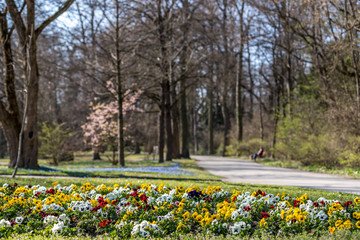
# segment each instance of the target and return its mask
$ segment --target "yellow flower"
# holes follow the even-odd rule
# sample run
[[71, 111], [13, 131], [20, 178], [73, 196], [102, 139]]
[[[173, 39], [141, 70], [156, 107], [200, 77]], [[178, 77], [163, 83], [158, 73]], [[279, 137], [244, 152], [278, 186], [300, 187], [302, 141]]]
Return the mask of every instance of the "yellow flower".
[[40, 204], [38, 204], [35, 209], [35, 210], [39, 212], [40, 211], [41, 211], [43, 206]]
[[296, 216], [300, 214], [301, 212], [302, 211], [298, 208], [295, 208], [294, 211], [294, 215]]
[[341, 220], [337, 220], [335, 223], [336, 228], [337, 227], [341, 225], [343, 221]]
[[192, 215], [193, 218], [195, 219], [198, 215], [197, 211], [196, 213], [195, 211]]
[[354, 212], [353, 215], [354, 218], [359, 219], [360, 219], [360, 214], [358, 212]]
[[343, 225], [344, 225], [345, 228], [352, 228], [353, 226], [353, 225], [350, 220], [346, 220]]
[[181, 216], [185, 219], [188, 219], [190, 217], [190, 213], [188, 211], [186, 212]]
[[360, 221], [357, 221], [355, 225], [356, 225], [357, 228], [360, 228]]
[[77, 186], [76, 185], [72, 185], [72, 190], [76, 190], [77, 188]]
[[281, 219], [284, 219], [285, 214], [285, 210], [282, 210], [281, 213]]
[[297, 219], [300, 223], [305, 222], [303, 221], [307, 218], [305, 216], [301, 215], [299, 215]]
[[358, 204], [360, 203], [360, 198], [358, 197], [357, 196], [354, 200], [355, 203]]
[[122, 219], [122, 221], [125, 221], [127, 219], [128, 215], [125, 214]]
[[335, 230], [335, 227], [333, 227], [329, 226], [329, 230], [331, 234], [334, 234]]
[[266, 218], [262, 218], [260, 222], [260, 227], [263, 227], [261, 226], [266, 227], [267, 227], [267, 223], [265, 219]]
[[202, 220], [202, 216], [201, 215], [197, 215], [196, 219], [197, 221], [201, 221]]
[[180, 222], [177, 228], [177, 230], [179, 230], [184, 226], [186, 226], [181, 222]]
[[58, 182], [54, 182], [52, 183], [54, 188], [55, 187], [58, 185]]

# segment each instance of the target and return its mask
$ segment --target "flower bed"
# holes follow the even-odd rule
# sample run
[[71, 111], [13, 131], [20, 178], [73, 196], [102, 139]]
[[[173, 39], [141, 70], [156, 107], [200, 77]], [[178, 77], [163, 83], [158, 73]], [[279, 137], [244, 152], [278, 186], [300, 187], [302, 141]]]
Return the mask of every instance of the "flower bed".
[[103, 185], [96, 186], [86, 183], [79, 188], [75, 185], [63, 186], [55, 182], [53, 188], [47, 188], [43, 186], [12, 186], [5, 184], [0, 189], [0, 237], [6, 237], [13, 233], [31, 233], [44, 235], [59, 234], [67, 236], [80, 234], [94, 236], [105, 234], [122, 238], [173, 235], [188, 233], [199, 233], [219, 235], [233, 235], [248, 236], [264, 231], [275, 235], [300, 233], [304, 231], [315, 233], [326, 230], [332, 233], [346, 229], [353, 231], [360, 229], [360, 200], [357, 196], [353, 201], [342, 202], [321, 198], [314, 202], [308, 199], [308, 195], [294, 198], [285, 194], [269, 194], [260, 190], [252, 193], [234, 190], [231, 194], [217, 186], [209, 186], [202, 190], [195, 186], [186, 189], [181, 186], [170, 189], [162, 184], [158, 186], [147, 184], [135, 187], [130, 183], [120, 186], [116, 184], [110, 187]]

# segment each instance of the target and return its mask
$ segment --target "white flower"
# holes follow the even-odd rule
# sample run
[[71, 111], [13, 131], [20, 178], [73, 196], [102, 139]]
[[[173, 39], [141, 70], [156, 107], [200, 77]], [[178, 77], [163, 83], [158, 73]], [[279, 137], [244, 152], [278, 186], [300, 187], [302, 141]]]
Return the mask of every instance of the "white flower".
[[149, 234], [149, 232], [140, 230], [139, 234], [143, 237], [147, 237]]
[[10, 222], [4, 219], [3, 218], [0, 222], [0, 227], [11, 227], [11, 226]]
[[67, 216], [65, 213], [61, 214], [59, 217], [59, 221], [61, 221], [65, 223], [70, 221], [70, 218], [68, 217]]
[[241, 214], [241, 215], [246, 218], [248, 218], [250, 215], [250, 213], [246, 211]]
[[4, 183], [3, 186], [5, 188], [7, 188], [9, 185], [10, 184]]
[[58, 218], [54, 216], [50, 215], [45, 217], [43, 223], [44, 221], [45, 226], [46, 225], [57, 222]]
[[60, 223], [55, 224], [51, 230], [53, 234], [61, 234], [63, 230], [64, 224], [63, 222], [58, 222]]
[[15, 218], [15, 223], [20, 224], [23, 222], [24, 218], [21, 216]]
[[233, 211], [231, 214], [231, 219], [234, 220], [239, 216], [239, 213], [237, 211]]

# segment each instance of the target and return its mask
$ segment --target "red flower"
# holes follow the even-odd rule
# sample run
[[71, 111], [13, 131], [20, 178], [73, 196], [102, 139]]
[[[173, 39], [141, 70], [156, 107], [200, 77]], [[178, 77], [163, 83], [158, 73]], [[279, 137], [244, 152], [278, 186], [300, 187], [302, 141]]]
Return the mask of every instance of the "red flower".
[[105, 227], [112, 222], [106, 219], [104, 219], [104, 221], [103, 219], [101, 223], [100, 221], [99, 227]]
[[352, 202], [350, 201], [348, 201], [343, 204], [344, 207], [348, 207], [348, 206], [352, 205]]
[[263, 217], [264, 218], [270, 217], [269, 213], [261, 213], [261, 214]]
[[247, 206], [243, 209], [246, 211], [250, 211], [251, 210], [250, 206]]
[[325, 202], [323, 201], [321, 201], [320, 204], [323, 204], [321, 205], [325, 206]]
[[141, 194], [140, 200], [146, 202], [147, 202], [148, 197], [144, 194], [142, 196]]
[[294, 200], [294, 207], [298, 207], [300, 205], [300, 201], [296, 200]]
[[274, 206], [270, 206], [269, 209], [274, 209]]
[[319, 205], [319, 203], [318, 202], [314, 202], [313, 205], [314, 207], [318, 207]]

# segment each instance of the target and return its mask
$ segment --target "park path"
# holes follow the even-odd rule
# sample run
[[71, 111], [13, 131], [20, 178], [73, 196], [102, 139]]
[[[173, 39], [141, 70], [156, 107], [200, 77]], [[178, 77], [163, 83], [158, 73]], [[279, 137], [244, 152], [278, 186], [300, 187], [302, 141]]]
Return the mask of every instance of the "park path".
[[241, 159], [236, 159], [213, 156], [192, 156], [192, 158], [197, 160], [196, 163], [201, 167], [207, 170], [212, 174], [223, 177], [224, 181], [240, 183], [262, 184], [277, 185], [293, 186], [310, 188], [341, 192], [351, 193], [360, 195], [360, 180], [342, 177], [334, 175], [309, 172], [305, 171], [262, 165], [252, 161]]

